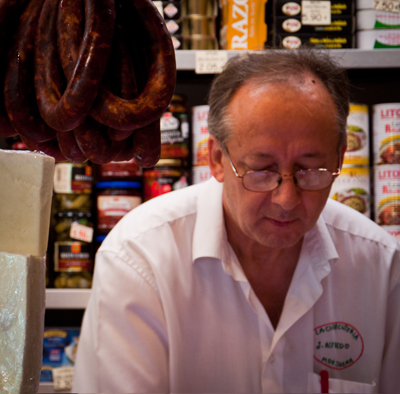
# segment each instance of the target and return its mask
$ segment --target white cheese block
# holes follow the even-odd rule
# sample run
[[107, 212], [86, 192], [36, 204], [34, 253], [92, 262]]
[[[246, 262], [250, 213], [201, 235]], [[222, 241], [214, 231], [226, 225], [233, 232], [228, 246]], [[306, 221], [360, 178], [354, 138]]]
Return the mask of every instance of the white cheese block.
[[47, 249], [54, 175], [55, 159], [42, 153], [25, 151], [0, 150], [0, 251], [25, 255], [44, 256]]
[[6, 253], [0, 252], [0, 393], [15, 394], [34, 394], [38, 392], [42, 359], [43, 333], [44, 329], [45, 295], [45, 273], [46, 267], [45, 258]]

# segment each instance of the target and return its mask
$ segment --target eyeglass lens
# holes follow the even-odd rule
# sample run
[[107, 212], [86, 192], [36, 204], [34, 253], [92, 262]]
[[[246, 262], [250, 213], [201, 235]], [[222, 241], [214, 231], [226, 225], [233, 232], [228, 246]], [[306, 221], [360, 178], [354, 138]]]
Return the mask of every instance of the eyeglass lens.
[[[331, 171], [311, 170], [306, 170], [304, 171], [299, 171], [294, 174], [295, 181], [300, 188], [306, 190], [318, 190], [326, 188], [331, 184], [333, 179]], [[282, 176], [276, 172], [268, 172], [254, 171], [246, 174], [243, 178], [243, 184], [247, 189], [255, 191], [270, 191], [276, 188], [279, 184]]]

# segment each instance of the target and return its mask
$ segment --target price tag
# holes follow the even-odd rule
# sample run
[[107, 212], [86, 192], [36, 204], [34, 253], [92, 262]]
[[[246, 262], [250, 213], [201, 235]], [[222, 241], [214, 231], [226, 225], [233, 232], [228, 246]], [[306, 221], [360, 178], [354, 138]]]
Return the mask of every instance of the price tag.
[[74, 222], [71, 224], [70, 233], [70, 238], [90, 243], [93, 239], [93, 228], [79, 224], [78, 222]]
[[320, 1], [312, 0], [310, 1], [301, 1], [301, 21], [303, 25], [331, 25], [331, 1]]
[[74, 367], [72, 366], [68, 366], [66, 367], [57, 367], [52, 369], [53, 380], [54, 390], [70, 390], [72, 387], [73, 378], [74, 374]]
[[211, 51], [196, 51], [195, 56], [195, 74], [212, 74], [221, 73], [228, 59], [228, 52], [219, 50], [220, 51], [215, 51], [209, 50]]
[[399, 13], [399, 7], [400, 1], [398, 0], [374, 0], [373, 7], [373, 9], [392, 13]]

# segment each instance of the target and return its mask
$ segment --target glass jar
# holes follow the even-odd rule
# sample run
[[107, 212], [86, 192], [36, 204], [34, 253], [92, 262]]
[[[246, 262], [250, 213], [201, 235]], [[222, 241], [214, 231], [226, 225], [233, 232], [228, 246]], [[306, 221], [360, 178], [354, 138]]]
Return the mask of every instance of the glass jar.
[[70, 211], [60, 211], [56, 215], [54, 230], [55, 234], [54, 251], [54, 271], [56, 275], [54, 281], [55, 288], [90, 288], [92, 281], [93, 255], [92, 240], [93, 242], [93, 225], [90, 212]]
[[177, 159], [161, 159], [153, 169], [144, 169], [144, 201], [146, 201], [163, 194], [188, 186], [188, 171], [187, 164], [185, 161]]
[[119, 221], [124, 215], [142, 203], [141, 189], [141, 185], [139, 182], [129, 181], [110, 181], [108, 182], [99, 182], [96, 184], [97, 194], [97, 221], [96, 230], [99, 235], [106, 235]]
[[189, 133], [188, 110], [186, 104], [186, 100], [184, 96], [175, 94], [172, 99], [167, 109], [162, 116], [160, 121], [161, 131], [161, 158], [179, 158], [186, 159], [189, 155]]

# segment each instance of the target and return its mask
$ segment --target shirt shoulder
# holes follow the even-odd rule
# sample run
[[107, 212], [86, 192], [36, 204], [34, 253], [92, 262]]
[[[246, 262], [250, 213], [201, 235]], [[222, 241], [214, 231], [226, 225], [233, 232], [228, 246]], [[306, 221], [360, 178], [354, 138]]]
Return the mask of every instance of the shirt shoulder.
[[346, 234], [358, 237], [360, 240], [373, 241], [387, 247], [395, 249], [400, 249], [400, 245], [396, 238], [394, 237], [376, 223], [364, 215], [354, 209], [347, 206], [332, 199], [328, 199], [327, 203], [322, 213], [322, 216], [330, 231], [330, 232]]

